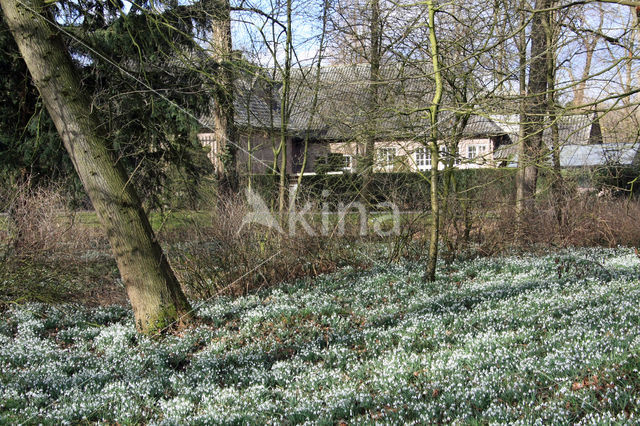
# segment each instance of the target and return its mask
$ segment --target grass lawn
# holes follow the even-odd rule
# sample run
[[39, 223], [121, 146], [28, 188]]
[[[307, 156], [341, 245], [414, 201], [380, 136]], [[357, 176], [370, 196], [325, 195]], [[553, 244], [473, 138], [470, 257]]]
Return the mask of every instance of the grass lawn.
[[[211, 212], [201, 211], [173, 211], [165, 213], [156, 212], [152, 212], [149, 216], [150, 223], [155, 231], [164, 230], [174, 230], [187, 228], [195, 223], [200, 227], [210, 225], [213, 217]], [[73, 219], [76, 225], [92, 228], [101, 226], [96, 213], [93, 211], [81, 211], [74, 213]]]
[[445, 422], [480, 423], [638, 423], [640, 400], [640, 259], [629, 249], [581, 249], [538, 255], [481, 259], [442, 266], [437, 283], [422, 284], [420, 264], [378, 265], [368, 270], [348, 269], [241, 298], [213, 300], [199, 305], [198, 312], [205, 322], [178, 335], [150, 339], [135, 334], [131, 312], [123, 307], [84, 308], [79, 306], [30, 304], [9, 306], [0, 315], [0, 423], [104, 422], [113, 423], [216, 424], [273, 423], [422, 423]]

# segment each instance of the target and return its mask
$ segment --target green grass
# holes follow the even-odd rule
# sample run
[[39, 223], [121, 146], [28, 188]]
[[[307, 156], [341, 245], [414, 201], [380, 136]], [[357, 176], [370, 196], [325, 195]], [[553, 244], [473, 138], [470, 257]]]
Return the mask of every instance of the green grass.
[[[213, 218], [213, 213], [204, 211], [188, 211], [173, 211], [165, 213], [157, 212], [152, 212], [149, 216], [149, 220], [155, 232], [161, 230], [168, 231], [183, 230], [193, 226], [205, 227], [211, 225]], [[101, 226], [96, 213], [93, 211], [82, 211], [74, 213], [74, 220], [77, 225], [83, 227], [93, 228]]]
[[[180, 210], [182, 211], [154, 212], [149, 213], [149, 220], [155, 232], [187, 232], [193, 229], [202, 229], [212, 226], [214, 219], [214, 213], [209, 211], [196, 211]], [[96, 213], [92, 211], [76, 211], [71, 217], [75, 228], [80, 231], [84, 229], [91, 231], [99, 230], [101, 226]], [[366, 218], [369, 231], [373, 232], [376, 222], [382, 231], [388, 231], [393, 225], [393, 218], [390, 211], [369, 212]], [[414, 226], [428, 227], [430, 223], [430, 215], [412, 212], [401, 215], [398, 223], [401, 227], [411, 222]], [[358, 231], [360, 225], [361, 215], [352, 209], [345, 214], [344, 220], [347, 229]], [[322, 212], [312, 212], [304, 217], [314, 229], [320, 230], [322, 226]], [[339, 215], [335, 212], [330, 213], [328, 222], [331, 228], [338, 226]], [[8, 218], [0, 215], [0, 233], [8, 231]], [[59, 220], [66, 223], [70, 220], [67, 215], [60, 215]]]
[[172, 211], [168, 213], [152, 212], [149, 217], [151, 225], [156, 232], [161, 230], [168, 231], [188, 230], [191, 228], [196, 227], [200, 229], [208, 227], [212, 225], [214, 218], [212, 212], [204, 211], [188, 211]]

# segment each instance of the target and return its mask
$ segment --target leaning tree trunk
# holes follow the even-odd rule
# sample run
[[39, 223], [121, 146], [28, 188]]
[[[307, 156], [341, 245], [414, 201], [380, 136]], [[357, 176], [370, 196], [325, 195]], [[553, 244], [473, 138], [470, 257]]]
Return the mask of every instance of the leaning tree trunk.
[[0, 4], [9, 27], [17, 43], [37, 88], [71, 158], [75, 168], [90, 198], [109, 240], [132, 305], [138, 330], [149, 334], [179, 320], [185, 321], [189, 318], [190, 307], [169, 264], [158, 243], [134, 189], [129, 183], [126, 173], [121, 163], [116, 162], [101, 131], [102, 126], [81, 83], [71, 58], [57, 30], [52, 25], [54, 19], [42, 0], [0, 0]]

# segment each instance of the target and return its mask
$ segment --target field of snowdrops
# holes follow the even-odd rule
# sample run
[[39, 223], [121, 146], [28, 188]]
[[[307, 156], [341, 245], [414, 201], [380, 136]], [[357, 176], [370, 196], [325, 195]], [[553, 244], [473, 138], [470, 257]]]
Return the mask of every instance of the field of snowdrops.
[[151, 339], [136, 335], [130, 311], [120, 307], [89, 309], [76, 306], [25, 305], [8, 307], [0, 315], [0, 423], [38, 423], [65, 422], [242, 424], [247, 423], [336, 423], [405, 422], [596, 423], [609, 421], [635, 423], [640, 422], [640, 259], [629, 249], [581, 249], [540, 255], [494, 258], [455, 263], [442, 269], [437, 283], [422, 284], [420, 264], [378, 265], [368, 270], [347, 269], [312, 280], [305, 280], [247, 297], [211, 301], [197, 308], [205, 322], [180, 334]]

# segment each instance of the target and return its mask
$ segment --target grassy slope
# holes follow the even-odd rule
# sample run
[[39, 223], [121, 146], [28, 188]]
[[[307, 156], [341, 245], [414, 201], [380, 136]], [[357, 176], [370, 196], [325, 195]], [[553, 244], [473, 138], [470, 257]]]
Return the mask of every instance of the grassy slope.
[[141, 338], [134, 333], [130, 312], [118, 307], [89, 310], [76, 307], [20, 306], [3, 312], [0, 324], [0, 423], [20, 421], [83, 420], [130, 423], [154, 421], [222, 423], [311, 422], [316, 423], [388, 421], [393, 423], [442, 421], [531, 423], [535, 418], [550, 423], [615, 419], [637, 423], [640, 400], [640, 272], [639, 261], [629, 249], [570, 251], [540, 256], [485, 259], [455, 264], [444, 270], [437, 284], [420, 284], [421, 268], [417, 265], [377, 266], [367, 271], [349, 270], [235, 300], [219, 300], [200, 306], [200, 313], [209, 323], [176, 336], [159, 339]]

